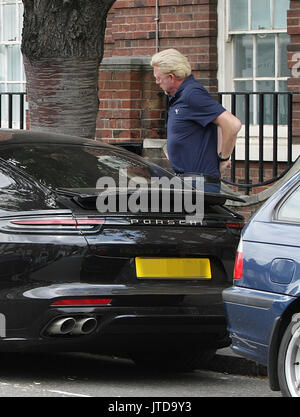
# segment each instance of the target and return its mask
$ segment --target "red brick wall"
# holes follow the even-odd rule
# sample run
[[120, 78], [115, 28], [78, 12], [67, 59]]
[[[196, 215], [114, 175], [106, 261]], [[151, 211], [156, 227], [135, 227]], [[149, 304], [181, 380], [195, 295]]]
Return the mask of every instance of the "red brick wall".
[[[288, 81], [288, 87], [289, 91], [293, 91], [300, 92], [300, 23], [300, 0], [290, 0], [290, 10], [288, 10], [287, 15], [288, 34], [290, 35], [290, 44], [288, 47], [288, 65], [291, 70], [291, 77]], [[294, 143], [300, 143], [300, 95], [295, 95], [293, 99], [293, 139]]]
[[99, 78], [99, 94], [100, 104], [96, 127], [96, 137], [109, 142], [140, 142], [147, 138], [161, 138], [165, 136], [165, 95], [153, 81], [152, 71], [148, 63], [143, 59], [125, 57], [108, 59], [101, 67]]
[[[164, 124], [165, 108], [165, 96], [155, 84], [151, 67], [144, 62], [141, 66], [130, 61], [130, 57], [142, 57], [147, 58], [149, 64], [151, 56], [156, 52], [156, 8], [155, 0], [117, 0], [108, 15], [105, 42], [105, 57], [100, 70], [99, 81], [99, 93], [100, 105], [97, 123], [96, 137], [109, 142], [122, 142], [142, 141], [146, 139], [162, 139], [166, 137]], [[217, 92], [217, 0], [159, 0], [159, 50], [175, 47], [188, 57], [191, 63], [194, 75], [212, 92]], [[110, 58], [114, 61], [113, 65]]]
[[[159, 6], [159, 46], [160, 50], [174, 47], [178, 49], [189, 58], [196, 76], [200, 80], [213, 91], [217, 91], [217, 0], [158, 0]], [[118, 56], [152, 56], [156, 51], [156, 23], [155, 19], [156, 13], [155, 0], [117, 0], [108, 15], [107, 24], [105, 50], [105, 57]]]

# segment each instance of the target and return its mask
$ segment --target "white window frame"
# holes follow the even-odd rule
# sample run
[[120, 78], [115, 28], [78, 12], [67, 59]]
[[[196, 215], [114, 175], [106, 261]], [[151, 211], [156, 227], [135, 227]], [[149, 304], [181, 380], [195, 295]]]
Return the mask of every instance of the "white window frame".
[[[278, 52], [279, 48], [278, 44], [279, 40], [279, 34], [283, 33], [287, 33], [287, 29], [258, 29], [252, 30], [250, 25], [251, 19], [251, 3], [252, 2], [248, 1], [248, 27], [247, 31], [243, 30], [229, 30], [230, 19], [229, 12], [229, 6], [230, 0], [226, 0], [226, 21], [225, 28], [226, 32], [225, 34], [227, 43], [230, 43], [231, 51], [231, 57], [234, 61], [234, 43], [233, 39], [234, 35], [255, 35], [274, 34], [275, 36], [275, 75], [272, 77], [257, 77], [256, 70], [256, 63], [257, 37], [253, 36], [253, 77], [243, 78], [236, 77], [232, 78], [232, 87], [234, 87], [234, 81], [253, 81], [255, 87], [258, 81], [275, 81], [275, 91], [278, 91], [278, 83], [281, 81], [287, 81], [288, 77], [280, 77], [278, 74]], [[274, 10], [274, 0], [270, 0], [271, 26], [272, 28], [274, 23], [273, 21], [274, 17], [273, 8]], [[254, 91], [257, 91], [256, 88], [254, 88]], [[234, 64], [232, 62], [232, 69]]]
[[[9, 92], [8, 85], [20, 85], [20, 92], [26, 92], [26, 81], [24, 68], [22, 54], [20, 58], [20, 71], [21, 79], [13, 81], [9, 80], [8, 73], [8, 48], [13, 45], [21, 45], [22, 28], [21, 19], [21, 14], [23, 11], [23, 4], [22, 0], [11, 0], [3, 2], [0, 0], [0, 45], [5, 47], [5, 55], [4, 62], [0, 64], [4, 66], [4, 80], [0, 80], [0, 86], [4, 87], [0, 91], [1, 92]], [[6, 40], [4, 38], [4, 28], [3, 24], [4, 16], [4, 7], [8, 5], [16, 6], [16, 39]], [[3, 106], [5, 110], [4, 112], [2, 108], [1, 121], [1, 127], [8, 127], [8, 96], [2, 99]], [[19, 121], [13, 120], [13, 128], [19, 128]], [[27, 106], [25, 102], [24, 111], [24, 126], [26, 123], [25, 119]]]
[[[249, 30], [229, 30], [229, 0], [218, 0], [218, 90], [221, 92], [234, 92], [234, 81], [253, 81], [255, 86], [257, 81], [275, 81], [276, 91], [280, 81], [286, 81], [289, 77], [278, 77], [278, 34], [283, 33], [287, 33], [287, 29], [258, 29], [252, 30], [248, 27]], [[256, 63], [253, 61], [253, 76], [248, 78], [242, 78], [234, 77], [234, 35], [247, 34], [247, 35], [268, 34], [275, 34], [276, 43], [275, 54], [275, 64], [276, 72], [274, 77], [256, 77]], [[271, 125], [264, 125], [264, 160], [273, 161], [273, 150], [272, 146], [273, 128]], [[278, 125], [278, 160], [286, 160], [286, 144], [288, 129], [286, 125]], [[250, 125], [251, 148], [250, 146], [250, 160], [259, 160], [259, 149], [258, 145], [259, 129], [258, 124]], [[241, 160], [245, 159], [244, 145], [245, 141], [245, 128], [243, 126], [239, 134], [236, 149], [236, 159]], [[300, 155], [300, 145], [293, 145], [293, 161]], [[225, 96], [223, 100], [223, 105], [230, 110], [230, 97]], [[248, 12], [248, 22], [251, 22], [251, 11], [250, 2], [248, 2], [249, 11]], [[254, 104], [253, 112], [256, 114], [256, 100], [253, 100]], [[273, 19], [273, 1], [271, 1], [271, 15]], [[256, 57], [256, 50], [254, 50], [253, 56]], [[252, 46], [256, 48], [256, 41]]]

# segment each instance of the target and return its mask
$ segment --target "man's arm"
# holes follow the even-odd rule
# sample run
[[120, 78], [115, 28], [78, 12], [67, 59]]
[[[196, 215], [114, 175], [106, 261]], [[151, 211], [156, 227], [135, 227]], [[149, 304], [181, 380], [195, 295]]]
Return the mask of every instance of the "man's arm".
[[[240, 130], [242, 126], [241, 122], [238, 118], [228, 111], [225, 111], [214, 120], [214, 123], [218, 125], [218, 133], [219, 131], [218, 140], [218, 153], [222, 153], [222, 158], [230, 157], [236, 143], [237, 135]], [[220, 162], [220, 170], [222, 176], [228, 167], [229, 169], [231, 165], [231, 161], [226, 161], [224, 162]]]

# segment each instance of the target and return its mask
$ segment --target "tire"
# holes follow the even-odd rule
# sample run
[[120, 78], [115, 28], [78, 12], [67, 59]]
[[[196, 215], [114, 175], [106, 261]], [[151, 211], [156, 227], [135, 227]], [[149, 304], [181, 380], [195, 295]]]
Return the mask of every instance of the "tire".
[[175, 351], [170, 352], [160, 351], [150, 352], [142, 351], [131, 353], [131, 358], [139, 368], [157, 371], [178, 372], [189, 372], [207, 365], [213, 358], [216, 350], [214, 349], [207, 350], [191, 351]]
[[298, 313], [293, 315], [292, 319], [284, 334], [280, 345], [278, 357], [278, 376], [281, 392], [284, 397], [300, 397], [300, 313]]

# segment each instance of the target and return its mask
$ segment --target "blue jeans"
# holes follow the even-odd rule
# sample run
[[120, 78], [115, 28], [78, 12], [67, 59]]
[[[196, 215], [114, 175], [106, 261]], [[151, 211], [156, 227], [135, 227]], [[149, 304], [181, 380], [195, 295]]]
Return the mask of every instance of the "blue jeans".
[[[188, 184], [197, 189], [201, 189], [204, 184], [204, 192], [216, 193], [220, 193], [221, 189], [221, 182], [210, 182], [206, 180], [204, 175], [204, 180], [200, 181], [195, 178], [195, 175], [191, 174], [190, 179], [188, 174], [184, 175], [177, 175], [180, 177]], [[201, 177], [200, 174], [199, 177]]]
[[216, 193], [220, 193], [221, 189], [221, 183], [214, 183], [204, 182], [204, 190], [205, 192]]
[[[201, 190], [199, 189], [203, 190], [203, 185], [204, 187], [204, 192], [211, 193], [220, 193], [221, 191], [221, 182], [218, 178], [210, 177], [206, 175], [197, 174], [191, 173], [188, 173], [184, 174], [175, 174], [179, 177], [187, 184], [195, 188]], [[210, 179], [212, 179], [217, 182], [209, 182]]]

